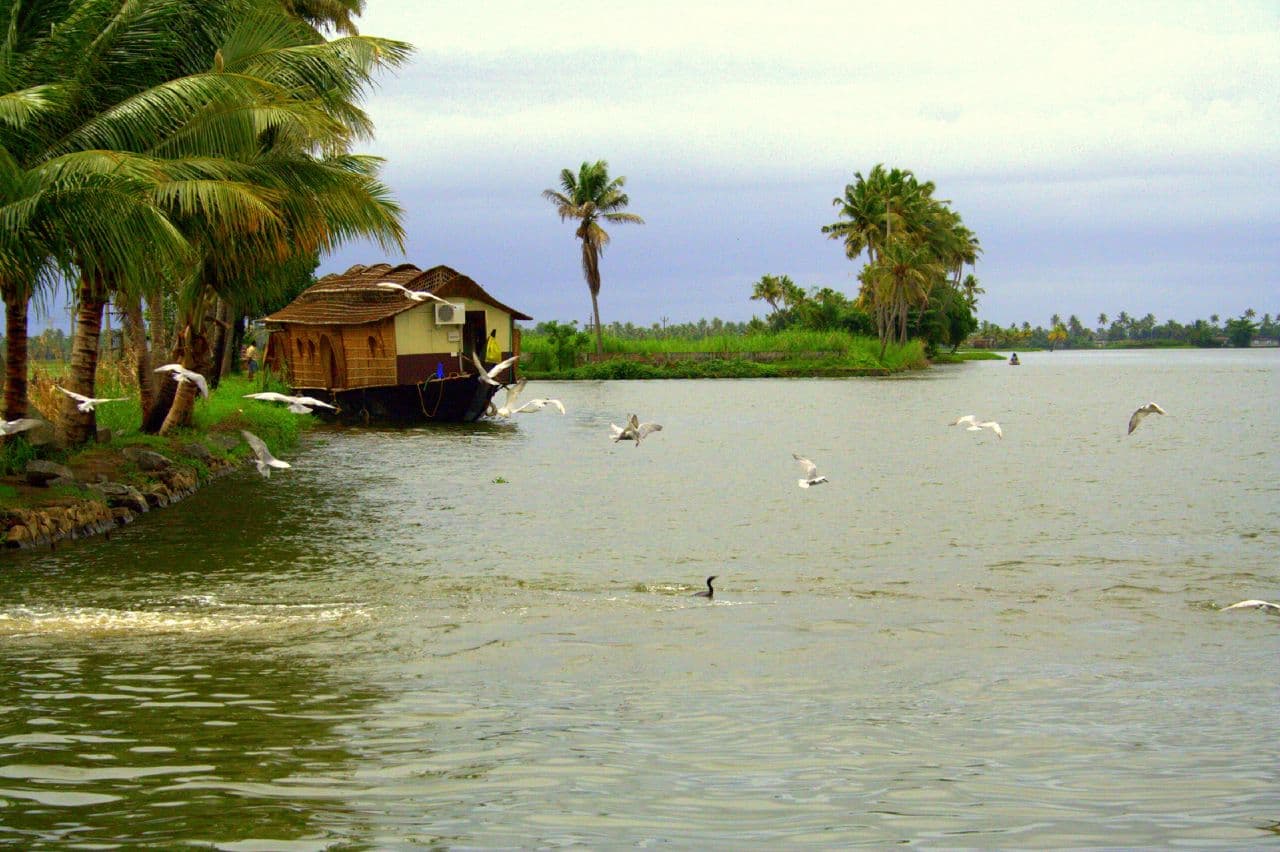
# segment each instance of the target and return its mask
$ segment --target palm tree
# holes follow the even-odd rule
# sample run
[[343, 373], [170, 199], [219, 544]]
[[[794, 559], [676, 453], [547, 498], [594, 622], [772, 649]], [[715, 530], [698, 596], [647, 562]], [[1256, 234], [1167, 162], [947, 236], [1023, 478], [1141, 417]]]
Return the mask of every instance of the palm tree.
[[783, 300], [785, 292], [780, 279], [776, 276], [765, 274], [754, 286], [750, 300], [764, 300], [769, 304], [773, 313], [777, 313], [779, 309], [779, 303]]
[[[96, 214], [97, 240], [90, 240], [74, 218], [65, 216], [44, 229], [55, 237], [43, 241], [51, 258], [78, 278], [78, 331], [69, 386], [91, 394], [101, 308], [110, 293], [120, 291], [129, 303], [146, 282], [179, 280], [180, 269], [195, 270], [200, 255], [247, 258], [262, 244], [275, 242], [276, 256], [386, 227], [385, 190], [369, 180], [367, 163], [340, 162], [325, 175], [283, 171], [263, 161], [287, 151], [302, 163], [341, 154], [349, 139], [368, 133], [368, 119], [350, 104], [375, 65], [402, 61], [408, 46], [384, 40], [346, 39], [327, 44], [311, 26], [282, 18], [278, 2], [230, 5], [163, 0], [146, 4], [100, 5], [107, 17], [99, 26], [59, 27], [40, 22], [50, 35], [33, 41], [31, 67], [68, 67], [68, 93], [57, 101], [76, 106], [53, 115], [37, 130], [15, 139], [35, 174], [97, 185], [108, 179], [133, 181], [115, 194], [155, 235], [124, 216]], [[370, 206], [340, 222], [304, 219], [295, 208], [315, 207], [343, 183], [360, 188]], [[92, 434], [93, 419], [68, 407], [66, 438], [74, 442]], [[33, 224], [0, 220], [6, 242], [22, 241], [36, 231]], [[94, 51], [74, 40], [78, 31], [93, 39]], [[46, 61], [51, 52], [69, 60], [61, 66]]]
[[907, 314], [910, 309], [927, 304], [929, 291], [933, 285], [945, 277], [945, 270], [928, 247], [900, 237], [885, 245], [877, 261], [866, 266], [860, 276], [863, 285], [859, 298], [862, 305], [872, 314], [881, 343], [880, 359], [883, 359], [888, 341], [896, 329], [899, 342], [905, 342]]
[[965, 299], [966, 303], [971, 311], [976, 311], [978, 301], [977, 296], [985, 293], [985, 289], [980, 286], [977, 277], [969, 273], [964, 279], [961, 286]]
[[583, 273], [591, 296], [598, 355], [604, 352], [598, 304], [598, 297], [601, 284], [599, 257], [611, 239], [599, 220], [614, 224], [632, 223], [643, 224], [645, 220], [633, 213], [623, 212], [629, 203], [629, 197], [622, 191], [626, 181], [625, 175], [610, 180], [607, 161], [599, 160], [594, 163], [582, 162], [577, 176], [569, 169], [562, 170], [560, 177], [560, 191], [548, 188], [541, 194], [555, 206], [562, 221], [572, 219], [580, 221], [575, 235], [581, 242]]
[[1054, 351], [1056, 345], [1068, 339], [1068, 332], [1064, 325], [1059, 321], [1054, 324], [1051, 330], [1047, 333], [1047, 338], [1050, 344], [1050, 352]]
[[846, 185], [844, 196], [833, 199], [833, 205], [839, 208], [842, 221], [821, 227], [821, 231], [832, 239], [843, 241], [848, 259], [854, 260], [865, 250], [871, 263], [876, 262], [884, 246], [895, 234], [910, 230], [922, 230], [926, 211], [938, 203], [931, 198], [934, 186], [931, 182], [919, 183], [912, 171], [899, 169], [886, 170], [882, 164], [876, 164], [865, 179], [860, 172], [855, 172], [855, 183]]

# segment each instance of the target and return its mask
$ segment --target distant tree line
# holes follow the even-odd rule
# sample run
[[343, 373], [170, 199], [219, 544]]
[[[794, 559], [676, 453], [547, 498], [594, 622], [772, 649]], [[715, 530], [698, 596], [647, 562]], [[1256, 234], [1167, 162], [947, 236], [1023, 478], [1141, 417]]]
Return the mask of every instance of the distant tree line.
[[1256, 338], [1280, 340], [1280, 314], [1265, 313], [1259, 321], [1256, 311], [1250, 307], [1238, 317], [1222, 321], [1219, 314], [1211, 314], [1208, 320], [1197, 319], [1185, 325], [1173, 319], [1160, 323], [1151, 312], [1139, 318], [1122, 311], [1113, 317], [1100, 312], [1093, 327], [1087, 327], [1074, 313], [1064, 321], [1059, 314], [1052, 314], [1047, 327], [1024, 322], [1003, 327], [983, 320], [971, 338], [976, 342], [998, 348], [1021, 346], [1029, 348], [1094, 348], [1100, 346], [1145, 346], [1176, 345], [1209, 348], [1227, 346], [1248, 348]]

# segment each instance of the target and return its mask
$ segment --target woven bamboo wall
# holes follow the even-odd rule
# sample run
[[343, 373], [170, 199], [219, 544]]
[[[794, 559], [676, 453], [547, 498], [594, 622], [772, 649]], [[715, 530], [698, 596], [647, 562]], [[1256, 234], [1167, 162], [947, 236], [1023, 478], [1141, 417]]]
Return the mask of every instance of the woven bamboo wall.
[[379, 323], [344, 327], [342, 341], [345, 354], [346, 380], [345, 388], [357, 388], [393, 385], [397, 383], [396, 348], [394, 318]]
[[[383, 322], [351, 326], [318, 326], [288, 325], [279, 336], [285, 350], [291, 386], [301, 388], [322, 388], [334, 390], [393, 385], [397, 382], [394, 321], [389, 319]], [[326, 342], [332, 354], [332, 364], [325, 358]]]

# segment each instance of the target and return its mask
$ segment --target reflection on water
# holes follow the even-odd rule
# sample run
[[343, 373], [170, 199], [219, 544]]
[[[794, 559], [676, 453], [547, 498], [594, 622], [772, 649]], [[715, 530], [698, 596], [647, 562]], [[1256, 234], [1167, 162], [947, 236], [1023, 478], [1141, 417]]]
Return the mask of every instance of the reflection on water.
[[[1217, 609], [1238, 599], [1280, 595], [1277, 358], [1260, 352], [1028, 353], [1016, 371], [997, 361], [947, 368], [910, 380], [614, 382], [544, 385], [569, 408], [502, 423], [406, 429], [322, 429], [291, 460], [296, 467], [266, 482], [246, 471], [112, 536], [6, 560], [0, 582], [0, 845], [204, 843], [230, 849], [588, 844], [1029, 846], [1254, 845], [1272, 838], [1280, 797], [1270, 743], [1280, 732], [1268, 675], [1280, 646], [1280, 620]], [[639, 446], [611, 443], [608, 426], [633, 411], [666, 427]], [[831, 484], [799, 490], [792, 451], [812, 457]], [[946, 426], [968, 412], [1002, 423], [1005, 439]], [[1152, 398], [1170, 413], [1125, 436], [1129, 413]], [[715, 601], [692, 597], [708, 574], [719, 574]]]

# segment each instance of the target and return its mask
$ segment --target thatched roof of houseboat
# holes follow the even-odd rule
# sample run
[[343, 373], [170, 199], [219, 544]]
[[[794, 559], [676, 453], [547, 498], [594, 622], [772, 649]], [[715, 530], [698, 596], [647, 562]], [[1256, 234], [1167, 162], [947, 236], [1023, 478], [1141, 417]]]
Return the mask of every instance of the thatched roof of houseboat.
[[528, 320], [532, 318], [496, 300], [472, 279], [447, 266], [440, 265], [424, 271], [411, 264], [383, 264], [355, 265], [343, 273], [325, 275], [287, 306], [264, 319], [271, 323], [294, 323], [308, 325], [357, 325], [377, 322], [421, 305], [399, 292], [376, 287], [377, 282], [391, 281], [414, 291], [429, 292], [441, 298], [464, 298], [489, 304], [519, 320]]

